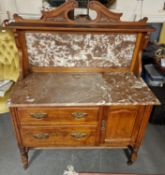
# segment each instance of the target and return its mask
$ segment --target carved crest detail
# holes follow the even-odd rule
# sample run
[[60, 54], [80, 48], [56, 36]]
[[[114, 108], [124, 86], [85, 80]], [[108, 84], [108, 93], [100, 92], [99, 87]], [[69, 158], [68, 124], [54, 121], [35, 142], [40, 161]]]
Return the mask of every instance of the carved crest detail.
[[[18, 22], [25, 22], [23, 23], [29, 22], [34, 23], [32, 22], [39, 23], [44, 23], [63, 24], [80, 24], [78, 25], [87, 24], [99, 24], [104, 25], [115, 24], [119, 24], [124, 23], [122, 24], [126, 24], [129, 22], [124, 22], [120, 20], [122, 13], [115, 13], [111, 11], [99, 2], [97, 1], [89, 1], [88, 6], [89, 9], [96, 11], [97, 15], [96, 19], [92, 20], [90, 18], [79, 15], [79, 17], [75, 17], [75, 19], [70, 19], [69, 16], [69, 12], [74, 11], [75, 8], [78, 8], [78, 2], [75, 0], [68, 0], [68, 1], [56, 8], [52, 9], [48, 11], [42, 11], [42, 15], [40, 19], [35, 20], [29, 19], [24, 19], [16, 14], [14, 16], [15, 21]], [[145, 25], [147, 20], [146, 18], [143, 19], [137, 22], [134, 23], [140, 25]]]

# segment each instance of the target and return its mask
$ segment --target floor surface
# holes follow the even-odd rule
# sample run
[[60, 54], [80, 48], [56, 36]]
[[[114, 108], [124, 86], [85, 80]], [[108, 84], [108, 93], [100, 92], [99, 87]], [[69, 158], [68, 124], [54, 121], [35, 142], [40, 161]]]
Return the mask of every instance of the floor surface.
[[145, 174], [143, 173], [152, 174], [165, 174], [165, 126], [155, 125], [149, 124], [145, 134], [145, 138], [139, 151], [138, 158], [136, 162], [133, 165], [129, 166], [126, 163], [127, 159], [123, 150], [110, 149], [102, 150], [95, 149], [95, 150], [37, 150], [30, 151], [29, 155], [29, 159], [30, 163], [29, 168], [26, 170], [23, 169], [20, 159], [20, 155], [18, 150], [14, 133], [9, 114], [0, 115], [0, 175], [63, 175], [64, 170], [66, 169], [67, 165], [74, 165], [76, 172], [100, 172], [123, 173], [138, 173]]

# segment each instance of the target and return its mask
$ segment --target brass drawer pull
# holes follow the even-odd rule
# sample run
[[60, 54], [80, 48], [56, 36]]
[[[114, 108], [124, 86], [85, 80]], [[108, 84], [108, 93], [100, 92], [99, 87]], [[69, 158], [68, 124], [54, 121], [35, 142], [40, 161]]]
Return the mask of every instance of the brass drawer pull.
[[84, 119], [88, 114], [84, 112], [73, 112], [72, 115], [75, 119]]
[[38, 139], [46, 139], [50, 136], [49, 135], [48, 133], [41, 133], [39, 134], [35, 134], [34, 133], [33, 138]]
[[87, 133], [75, 132], [76, 133], [72, 133], [71, 136], [76, 139], [79, 139], [87, 137]]
[[48, 116], [47, 113], [41, 113], [43, 112], [39, 113], [30, 113], [30, 115], [32, 118], [39, 119], [43, 119], [47, 117]]

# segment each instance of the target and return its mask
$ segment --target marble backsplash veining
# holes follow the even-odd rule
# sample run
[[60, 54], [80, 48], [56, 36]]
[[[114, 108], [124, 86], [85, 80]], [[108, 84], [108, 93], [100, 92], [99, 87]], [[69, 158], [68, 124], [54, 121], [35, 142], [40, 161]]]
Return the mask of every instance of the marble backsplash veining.
[[132, 34], [108, 33], [102, 34], [76, 33], [60, 33], [56, 32], [52, 33], [42, 32], [28, 32], [25, 34], [29, 59], [30, 64], [34, 66], [46, 67], [50, 66], [57, 67], [126, 67], [130, 66], [131, 61], [133, 54], [134, 49], [136, 40], [136, 34]]
[[18, 82], [17, 83], [14, 88], [10, 103], [11, 106], [24, 106], [28, 105], [43, 106], [47, 105], [52, 106], [78, 106], [117, 105], [150, 105], [159, 104], [159, 102], [155, 96], [143, 81], [141, 78], [136, 78], [133, 73], [107, 73], [103, 74], [99, 73], [32, 73], [24, 79]]

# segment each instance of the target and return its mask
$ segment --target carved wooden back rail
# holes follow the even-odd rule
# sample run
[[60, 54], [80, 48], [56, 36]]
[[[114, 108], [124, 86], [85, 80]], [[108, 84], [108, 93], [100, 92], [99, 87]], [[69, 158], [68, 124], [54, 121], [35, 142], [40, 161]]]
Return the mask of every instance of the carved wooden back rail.
[[[134, 72], [136, 76], [140, 76], [141, 70], [141, 53], [147, 42], [150, 32], [154, 31], [152, 28], [148, 27], [146, 23], [147, 19], [145, 18], [137, 22], [122, 22], [120, 19], [123, 13], [115, 13], [110, 11], [97, 1], [90, 1], [88, 5], [89, 8], [96, 11], [97, 15], [95, 20], [76, 18], [75, 20], [68, 18], [68, 13], [78, 7], [77, 1], [73, 0], [70, 0], [57, 8], [49, 11], [42, 11], [42, 18], [33, 20], [24, 19], [16, 14], [14, 16], [15, 22], [6, 23], [8, 27], [13, 28], [16, 34], [17, 45], [21, 52], [22, 56], [21, 62], [22, 64], [22, 75], [25, 76], [30, 72], [97, 72], [110, 72], [114, 71], [123, 72]], [[113, 58], [118, 56], [119, 60], [115, 63]], [[48, 49], [53, 50], [52, 54], [48, 54]], [[114, 41], [118, 44], [113, 45]], [[60, 56], [58, 52], [62, 53]]]

